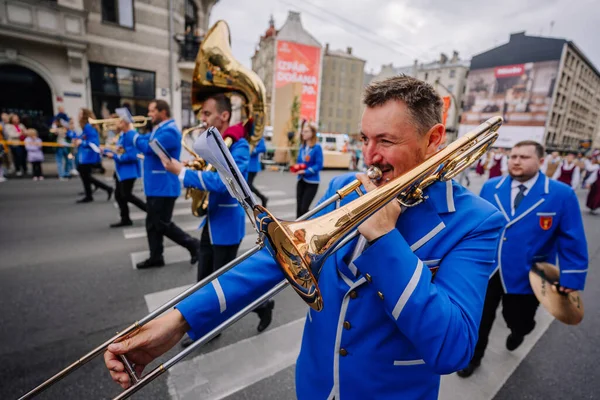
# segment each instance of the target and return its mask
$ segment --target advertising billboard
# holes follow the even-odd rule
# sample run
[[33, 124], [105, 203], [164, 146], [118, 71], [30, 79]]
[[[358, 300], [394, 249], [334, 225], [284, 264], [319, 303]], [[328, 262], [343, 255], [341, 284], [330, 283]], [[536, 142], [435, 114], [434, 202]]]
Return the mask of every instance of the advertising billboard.
[[285, 41], [277, 41], [277, 48], [275, 70], [275, 88], [277, 89], [282, 87], [289, 83], [298, 82], [302, 84], [302, 88], [300, 118], [312, 121], [316, 121], [317, 117], [319, 89], [321, 48]]
[[499, 132], [499, 137], [494, 146], [499, 147], [510, 147], [522, 140], [534, 140], [544, 144], [545, 127], [551, 105], [559, 67], [559, 60], [500, 66], [471, 70], [468, 79], [463, 111], [458, 136], [462, 136], [489, 118], [499, 115], [504, 118], [504, 123]]

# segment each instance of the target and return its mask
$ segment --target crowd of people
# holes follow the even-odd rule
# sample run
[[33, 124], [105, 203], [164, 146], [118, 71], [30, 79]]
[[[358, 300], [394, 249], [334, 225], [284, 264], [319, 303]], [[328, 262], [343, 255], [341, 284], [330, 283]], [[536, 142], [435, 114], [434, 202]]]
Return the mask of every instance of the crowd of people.
[[[22, 123], [20, 115], [13, 113], [2, 113], [0, 125], [0, 140], [6, 140], [12, 143], [0, 145], [0, 182], [6, 181], [9, 174], [18, 177], [26, 177], [30, 174], [33, 180], [44, 180], [42, 165], [44, 158], [43, 144], [37, 130]], [[66, 129], [61, 134], [57, 129], [57, 122], [62, 121], [69, 126], [72, 132], [75, 128], [73, 122], [65, 113], [62, 105], [51, 121], [50, 133], [56, 136], [56, 159], [59, 180], [65, 180], [79, 174], [73, 166], [73, 159], [71, 139], [65, 136]]]
[[[589, 189], [586, 205], [591, 214], [595, 214], [600, 207], [600, 192], [598, 186], [600, 163], [600, 150], [595, 150], [586, 155], [575, 152], [563, 152], [553, 151], [541, 156], [542, 163], [539, 170], [549, 178], [566, 184], [574, 190], [582, 189]], [[484, 155], [471, 169], [478, 175], [491, 179], [508, 175], [508, 162], [511, 149], [499, 148], [493, 148]], [[461, 175], [460, 184], [470, 185], [469, 170]]]

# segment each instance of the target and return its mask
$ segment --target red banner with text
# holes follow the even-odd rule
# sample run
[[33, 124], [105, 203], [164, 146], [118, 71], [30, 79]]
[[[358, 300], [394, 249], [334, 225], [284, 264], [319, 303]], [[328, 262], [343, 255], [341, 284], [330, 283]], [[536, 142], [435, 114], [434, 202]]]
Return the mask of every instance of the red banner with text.
[[275, 87], [279, 88], [289, 83], [298, 82], [302, 83], [303, 87], [301, 100], [300, 118], [316, 122], [319, 90], [320, 62], [321, 48], [285, 41], [279, 41], [277, 44], [277, 50], [275, 70]]

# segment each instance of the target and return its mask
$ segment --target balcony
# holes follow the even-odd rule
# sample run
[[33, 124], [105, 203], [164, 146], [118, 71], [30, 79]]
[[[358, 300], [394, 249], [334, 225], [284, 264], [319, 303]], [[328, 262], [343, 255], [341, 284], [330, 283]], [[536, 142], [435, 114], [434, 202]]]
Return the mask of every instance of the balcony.
[[[81, 1], [73, 0], [46, 1], [26, 0], [0, 0], [0, 36], [4, 36], [47, 44], [63, 46], [73, 50], [84, 50], [86, 46], [86, 30], [85, 21], [87, 12], [83, 10], [83, 5]], [[61, 4], [73, 4], [69, 6]]]
[[179, 51], [178, 66], [182, 72], [192, 74], [195, 66], [196, 57], [198, 53], [199, 49], [201, 43], [203, 38], [202, 36], [180, 35], [176, 35], [175, 39], [179, 46]]

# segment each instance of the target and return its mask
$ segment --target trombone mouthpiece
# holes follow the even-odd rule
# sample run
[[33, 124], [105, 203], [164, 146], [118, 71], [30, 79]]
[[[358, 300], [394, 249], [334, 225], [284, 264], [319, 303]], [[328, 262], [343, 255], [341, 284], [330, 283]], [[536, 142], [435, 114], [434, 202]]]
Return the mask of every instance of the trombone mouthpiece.
[[370, 166], [372, 167], [369, 167], [366, 174], [369, 179], [374, 181], [378, 181], [381, 179], [382, 175], [382, 173], [380, 169], [374, 166]]

